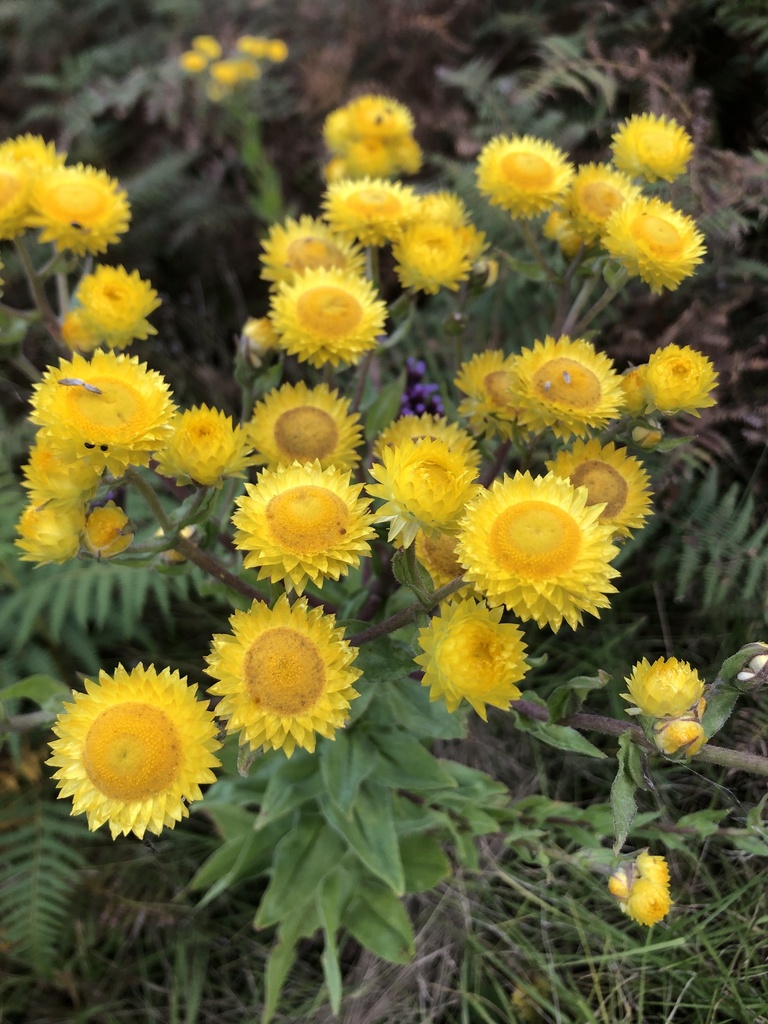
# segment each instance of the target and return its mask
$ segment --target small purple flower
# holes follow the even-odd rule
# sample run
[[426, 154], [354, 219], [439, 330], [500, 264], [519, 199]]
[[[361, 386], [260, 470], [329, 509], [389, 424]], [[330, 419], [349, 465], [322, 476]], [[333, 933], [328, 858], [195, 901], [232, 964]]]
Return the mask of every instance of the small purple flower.
[[425, 413], [436, 415], [443, 415], [444, 411], [439, 394], [439, 385], [432, 383], [423, 383], [423, 378], [426, 372], [426, 365], [424, 361], [409, 357], [406, 362], [406, 377], [405, 388], [401, 399], [400, 416], [414, 415], [419, 416]]

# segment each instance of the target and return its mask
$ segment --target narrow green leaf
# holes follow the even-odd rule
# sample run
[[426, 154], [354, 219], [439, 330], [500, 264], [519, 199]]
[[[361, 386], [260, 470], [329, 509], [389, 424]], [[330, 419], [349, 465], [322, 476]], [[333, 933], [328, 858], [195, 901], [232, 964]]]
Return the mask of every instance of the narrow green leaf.
[[343, 922], [357, 941], [377, 955], [390, 962], [403, 964], [410, 962], [414, 955], [414, 938], [411, 923], [401, 901], [385, 886], [373, 879], [362, 878], [344, 913]]
[[72, 698], [72, 690], [59, 680], [44, 674], [35, 674], [24, 678], [0, 689], [0, 702], [16, 698], [24, 698], [32, 701], [42, 707], [55, 699], [59, 701]]
[[342, 903], [344, 899], [339, 871], [335, 871], [325, 878], [317, 897], [317, 909], [324, 935], [324, 948], [321, 960], [331, 1008], [334, 1015], [339, 1015], [342, 992], [342, 982], [336, 937], [341, 921]]
[[319, 754], [322, 784], [330, 797], [344, 814], [348, 816], [357, 797], [360, 785], [376, 768], [378, 759], [369, 737], [358, 730], [337, 732], [335, 741], [322, 741], [319, 746]]
[[375, 437], [398, 416], [405, 381], [405, 377], [402, 373], [394, 380], [379, 389], [375, 399], [368, 407], [365, 414], [365, 437]]
[[218, 831], [224, 840], [238, 838], [253, 831], [255, 816], [253, 811], [249, 811], [238, 805], [217, 802], [202, 806], [200, 810], [214, 822]]
[[637, 811], [637, 806], [634, 795], [638, 785], [637, 778], [642, 775], [640, 752], [633, 740], [631, 732], [627, 731], [619, 737], [618, 762], [617, 773], [611, 787], [611, 804], [614, 826], [614, 853], [618, 855], [627, 838]]
[[360, 860], [374, 875], [385, 883], [399, 896], [405, 892], [403, 870], [394, 826], [391, 791], [368, 781], [361, 785], [358, 798], [349, 817], [345, 816], [331, 800], [324, 801], [323, 809], [329, 825], [341, 836]]
[[602, 759], [608, 756], [596, 747], [579, 732], [571, 727], [558, 725], [553, 723], [535, 721], [519, 715], [516, 723], [517, 727], [544, 743], [555, 748], [569, 752]]
[[451, 874], [451, 865], [438, 840], [433, 837], [425, 835], [410, 835], [400, 840], [400, 851], [405, 877], [405, 888], [407, 892], [420, 892], [429, 890]]
[[586, 676], [575, 677], [562, 686], [556, 688], [546, 702], [551, 722], [557, 722], [579, 711], [588, 695], [595, 690], [603, 688], [611, 678], [608, 674], [599, 669], [597, 675], [592, 677]]

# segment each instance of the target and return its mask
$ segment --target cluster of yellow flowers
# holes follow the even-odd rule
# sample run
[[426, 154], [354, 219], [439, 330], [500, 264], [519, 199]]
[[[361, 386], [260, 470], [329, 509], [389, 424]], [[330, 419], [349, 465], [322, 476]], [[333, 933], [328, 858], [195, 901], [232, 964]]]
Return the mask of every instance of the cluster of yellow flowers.
[[652, 665], [645, 659], [635, 665], [630, 676], [626, 680], [629, 692], [621, 695], [635, 706], [628, 708], [628, 714], [646, 716], [650, 721], [651, 735], [659, 750], [669, 756], [692, 757], [707, 741], [701, 721], [705, 710], [704, 685], [697, 672], [686, 662], [673, 658], [659, 658]]
[[669, 892], [669, 867], [664, 857], [651, 854], [644, 850], [634, 860], [623, 863], [611, 874], [608, 885], [609, 891], [617, 900], [622, 911], [640, 924], [651, 926], [662, 920], [669, 912], [673, 904]]
[[364, 177], [389, 178], [403, 173], [414, 174], [421, 168], [422, 152], [413, 136], [414, 120], [409, 108], [389, 97], [375, 94], [364, 94], [328, 114], [323, 127], [323, 137], [331, 156], [325, 168], [325, 179], [330, 182], [346, 178], [355, 179]]
[[281, 39], [246, 34], [237, 38], [231, 53], [224, 57], [222, 46], [216, 38], [210, 35], [200, 35], [193, 38], [191, 48], [180, 55], [178, 64], [187, 74], [205, 76], [206, 95], [213, 102], [220, 102], [226, 99], [243, 83], [255, 81], [262, 76], [262, 61], [277, 63], [285, 61], [288, 55], [287, 44]]

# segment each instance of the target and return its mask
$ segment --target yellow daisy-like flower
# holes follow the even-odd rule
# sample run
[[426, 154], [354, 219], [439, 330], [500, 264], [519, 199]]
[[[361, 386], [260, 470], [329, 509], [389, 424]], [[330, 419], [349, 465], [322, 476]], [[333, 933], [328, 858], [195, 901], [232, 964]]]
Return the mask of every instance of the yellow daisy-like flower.
[[388, 140], [413, 133], [414, 123], [412, 114], [406, 106], [390, 97], [378, 94], [364, 94], [352, 100], [339, 110], [343, 111], [343, 117], [338, 116], [338, 112], [334, 111], [326, 121], [324, 128], [324, 137], [331, 150], [343, 150], [351, 142], [364, 137], [373, 137]]
[[147, 465], [151, 454], [163, 446], [172, 429], [171, 421], [175, 410], [165, 378], [134, 358], [112, 352], [96, 351], [90, 361], [75, 353], [71, 361], [61, 360], [58, 368], [50, 368], [34, 389], [30, 419], [43, 428], [40, 438], [65, 459], [85, 459], [100, 472], [106, 468], [115, 477], [120, 477], [129, 465]]
[[157, 471], [161, 476], [174, 477], [179, 485], [194, 482], [201, 485], [220, 487], [226, 477], [243, 477], [245, 469], [254, 463], [251, 443], [245, 428], [233, 425], [232, 418], [223, 412], [203, 404], [189, 409], [177, 415], [172, 424], [172, 432], [166, 444], [157, 455]]
[[483, 720], [487, 720], [486, 704], [508, 711], [510, 702], [522, 696], [517, 684], [523, 677], [527, 668], [524, 658], [526, 649], [521, 630], [516, 624], [500, 623], [502, 608], [490, 609], [470, 597], [443, 607], [439, 616], [434, 616], [427, 627], [420, 629], [417, 641], [423, 652], [413, 659], [426, 670], [421, 684], [430, 687], [430, 701], [444, 698], [449, 711], [454, 712], [464, 698]]
[[[436, 589], [448, 584], [464, 573], [464, 567], [459, 563], [456, 552], [457, 538], [455, 534], [445, 533], [428, 534], [419, 529], [415, 537], [415, 548], [417, 559], [429, 574]], [[472, 588], [465, 588], [459, 592], [462, 596]]]
[[127, 514], [113, 501], [108, 501], [105, 505], [95, 508], [87, 515], [84, 530], [84, 543], [89, 552], [99, 559], [111, 558], [121, 553], [129, 547], [134, 537]]
[[206, 34], [195, 36], [192, 41], [192, 49], [204, 55], [211, 60], [218, 59], [222, 53], [222, 49], [220, 44], [215, 37]]
[[649, 403], [649, 399], [646, 384], [647, 365], [642, 365], [629, 368], [621, 377], [621, 382], [624, 393], [625, 407], [631, 416], [636, 417], [643, 415], [647, 410]]
[[289, 353], [319, 368], [328, 363], [335, 367], [344, 362], [354, 364], [368, 351], [376, 346], [378, 337], [384, 330], [386, 307], [370, 282], [341, 270], [309, 270], [290, 284], [282, 283], [272, 299], [271, 318], [282, 347]]
[[552, 460], [545, 463], [548, 470], [556, 476], [569, 479], [573, 487], [586, 487], [588, 493], [587, 506], [603, 504], [598, 521], [612, 527], [617, 536], [630, 537], [633, 530], [642, 527], [649, 513], [652, 495], [649, 486], [649, 478], [640, 462], [612, 442], [603, 447], [596, 438], [587, 442], [577, 441], [570, 451], [563, 450]]
[[353, 685], [362, 673], [353, 664], [357, 652], [344, 638], [344, 630], [335, 626], [335, 617], [324, 613], [319, 607], [309, 612], [306, 599], [298, 600], [291, 606], [286, 595], [281, 595], [273, 609], [255, 601], [248, 612], [237, 610], [229, 620], [233, 633], [214, 635], [206, 672], [219, 681], [210, 688], [211, 693], [222, 698], [216, 711], [227, 719], [227, 732], [240, 732], [240, 742], [253, 748], [282, 749], [289, 758], [297, 745], [313, 753], [317, 734], [334, 740], [336, 730], [345, 727], [351, 700], [359, 696]]
[[64, 345], [72, 352], [89, 353], [100, 346], [102, 342], [101, 335], [93, 331], [86, 323], [82, 314], [82, 310], [78, 307], [67, 312], [61, 321], [60, 328], [61, 339]]
[[573, 177], [574, 169], [564, 152], [549, 142], [528, 135], [508, 137], [501, 135], [493, 138], [485, 145], [479, 155], [476, 174], [479, 191], [488, 197], [491, 203], [509, 211], [513, 218], [530, 219], [543, 212], [550, 210], [561, 201]]
[[256, 463], [265, 463], [270, 470], [294, 462], [305, 463], [318, 461], [323, 470], [333, 465], [339, 470], [351, 470], [358, 464], [360, 457], [356, 450], [362, 442], [362, 431], [359, 415], [350, 411], [350, 401], [323, 383], [311, 389], [302, 381], [295, 385], [287, 383], [267, 394], [263, 400], [255, 405], [252, 418], [246, 426], [249, 438], [256, 450]]
[[359, 496], [363, 485], [352, 485], [349, 474], [332, 467], [323, 470], [317, 461], [310, 464], [277, 467], [275, 471], [265, 470], [260, 474], [255, 485], [246, 484], [247, 494], [237, 499], [237, 511], [231, 519], [236, 527], [235, 546], [246, 552], [244, 565], [259, 569], [259, 579], [269, 578], [272, 583], [283, 580], [287, 590], [295, 589], [300, 595], [309, 581], [320, 587], [326, 578], [337, 580], [370, 553], [369, 540], [375, 536], [368, 500]]
[[127, 230], [130, 220], [130, 207], [126, 193], [117, 182], [103, 171], [83, 164], [52, 169], [36, 178], [32, 185], [31, 201], [32, 213], [28, 219], [29, 226], [41, 228], [40, 242], [53, 242], [59, 251], [68, 249], [79, 256], [102, 253]]
[[660, 294], [663, 288], [675, 290], [684, 279], [692, 275], [706, 252], [703, 236], [697, 229], [693, 220], [658, 198], [641, 197], [627, 202], [613, 213], [606, 223], [601, 242], [606, 250], [622, 264], [631, 275], [638, 276], [648, 284], [653, 293]]
[[557, 437], [566, 440], [573, 436], [583, 437], [592, 429], [600, 429], [623, 411], [624, 395], [619, 374], [614, 370], [612, 361], [602, 353], [598, 353], [589, 341], [562, 336], [557, 339], [547, 336], [544, 341], [536, 341], [531, 349], [524, 348], [512, 361], [510, 387], [511, 399], [518, 409], [519, 422], [535, 434], [549, 427]]
[[356, 179], [367, 177], [384, 179], [394, 177], [400, 170], [400, 164], [398, 151], [389, 141], [375, 137], [368, 137], [350, 142], [344, 152], [345, 177]]
[[556, 242], [565, 257], [572, 259], [583, 245], [587, 244], [586, 239], [579, 234], [571, 217], [561, 209], [556, 209], [549, 214], [542, 229], [544, 236]]
[[266, 57], [269, 47], [269, 40], [263, 36], [256, 36], [248, 34], [236, 38], [236, 48], [239, 52], [244, 53], [256, 59], [262, 59]]
[[151, 334], [156, 334], [157, 330], [145, 318], [162, 303], [149, 282], [143, 280], [135, 270], [129, 274], [122, 266], [115, 267], [100, 265], [91, 273], [82, 277], [75, 294], [75, 300], [79, 303], [81, 320], [87, 330], [103, 339], [104, 344], [111, 348], [123, 348], [135, 339], [144, 340]]
[[81, 503], [91, 497], [96, 490], [101, 476], [100, 471], [86, 460], [64, 457], [43, 439], [38, 438], [36, 442], [30, 449], [28, 462], [23, 468], [24, 479], [23, 486], [29, 490], [29, 497], [32, 505], [41, 505], [46, 502]]
[[51, 743], [52, 756], [46, 763], [58, 769], [53, 776], [58, 782], [60, 799], [73, 798], [72, 815], [86, 813], [90, 830], [95, 830], [108, 821], [112, 838], [133, 832], [140, 840], [147, 831], [156, 834], [189, 816], [187, 802], [202, 799], [200, 785], [216, 781], [213, 769], [221, 764], [213, 752], [221, 746], [215, 735], [217, 728], [207, 701], [196, 699], [196, 690], [178, 672], [140, 664], [129, 672], [119, 664], [113, 676], [100, 671], [98, 684], [86, 678], [86, 693], [73, 693], [74, 701], [59, 715], [53, 729], [58, 739]]
[[277, 38], [267, 40], [267, 50], [265, 56], [274, 63], [282, 63], [287, 59], [288, 53], [288, 47], [284, 40]]
[[297, 276], [308, 270], [336, 270], [360, 276], [365, 273], [365, 255], [359, 247], [335, 234], [324, 221], [303, 214], [298, 221], [288, 218], [284, 225], [274, 224], [262, 244], [264, 252], [261, 258], [263, 266], [261, 278], [276, 283], [282, 281], [293, 282]]
[[618, 130], [612, 137], [613, 160], [616, 166], [632, 175], [640, 175], [653, 182], [660, 178], [671, 182], [684, 172], [693, 152], [693, 143], [687, 132], [674, 120], [649, 114], [634, 115], [621, 124]]
[[507, 356], [499, 349], [490, 349], [476, 354], [467, 362], [462, 363], [454, 383], [459, 390], [467, 396], [458, 406], [459, 415], [466, 417], [475, 434], [490, 437], [496, 435], [510, 440], [514, 435], [518, 417], [518, 409], [511, 391], [515, 356]]
[[658, 718], [679, 716], [693, 708], [703, 696], [704, 684], [697, 672], [686, 662], [673, 658], [659, 658], [652, 665], [644, 658], [633, 667], [631, 675], [625, 680], [629, 692], [620, 695], [636, 706], [626, 709], [629, 715], [642, 714]]
[[32, 175], [62, 166], [66, 159], [66, 154], [57, 152], [54, 142], [46, 142], [42, 136], [28, 133], [7, 140], [0, 144], [0, 162], [9, 159], [22, 165], [28, 174]]
[[11, 239], [22, 233], [26, 229], [30, 206], [30, 189], [31, 179], [25, 167], [20, 163], [7, 156], [0, 160], [0, 239]]
[[485, 245], [485, 237], [472, 226], [455, 227], [451, 224], [424, 219], [406, 226], [399, 238], [393, 241], [392, 250], [395, 261], [395, 271], [403, 287], [435, 295], [441, 287], [454, 291], [468, 278], [473, 265], [482, 253]]
[[40, 565], [65, 562], [77, 556], [85, 521], [82, 501], [73, 501], [69, 503], [52, 501], [41, 505], [28, 504], [22, 513], [15, 527], [19, 536], [15, 543], [24, 553], [19, 556], [20, 560], [34, 562]]
[[323, 202], [325, 218], [335, 232], [351, 239], [358, 239], [362, 245], [382, 245], [399, 237], [407, 224], [415, 220], [419, 212], [419, 200], [414, 190], [397, 182], [390, 182], [382, 179], [364, 178], [359, 180], [343, 179], [330, 184]]
[[593, 241], [599, 237], [612, 213], [626, 202], [638, 198], [641, 194], [639, 188], [633, 184], [628, 176], [607, 164], [589, 163], [578, 168], [575, 175], [564, 206], [572, 220], [574, 230], [587, 242]]
[[490, 490], [481, 492], [468, 507], [460, 523], [457, 557], [466, 570], [465, 578], [476, 585], [491, 606], [504, 605], [523, 621], [534, 620], [540, 628], [547, 624], [557, 632], [564, 618], [573, 629], [582, 622], [582, 611], [599, 616], [599, 609], [610, 606], [606, 595], [617, 590], [609, 581], [620, 574], [609, 564], [619, 550], [611, 543], [612, 527], [599, 523], [600, 506], [587, 507], [587, 489], [574, 487], [566, 480], [550, 475], [534, 479], [527, 473], [494, 481]]
[[669, 868], [664, 857], [651, 855], [647, 851], [639, 854], [635, 862], [623, 862], [610, 876], [608, 886], [610, 893], [617, 899], [620, 909], [638, 923], [649, 926], [657, 923], [667, 916], [673, 903], [669, 893]]
[[211, 59], [204, 54], [194, 50], [190, 50], [182, 53], [179, 57], [179, 65], [187, 74], [200, 74], [207, 69]]
[[370, 473], [378, 483], [368, 486], [367, 491], [372, 497], [381, 498], [385, 502], [377, 509], [376, 522], [389, 522], [389, 541], [400, 537], [404, 546], [411, 546], [420, 527], [425, 533], [455, 532], [458, 520], [467, 504], [480, 488], [474, 482], [476, 463], [464, 453], [452, 449], [448, 441], [429, 438], [414, 440], [406, 439], [397, 444], [387, 445], [381, 451], [381, 461], [371, 467]]
[[711, 393], [717, 383], [717, 374], [710, 360], [689, 346], [671, 344], [657, 350], [651, 356], [645, 370], [644, 381], [648, 402], [646, 411], [659, 410], [668, 416], [682, 411], [699, 417], [699, 410], [717, 404]]
[[423, 412], [420, 416], [412, 415], [401, 416], [382, 431], [374, 443], [373, 454], [376, 459], [381, 459], [384, 448], [391, 445], [396, 445], [405, 440], [417, 440], [425, 438], [440, 440], [448, 444], [451, 450], [459, 454], [477, 470], [481, 460], [481, 454], [476, 447], [471, 436], [457, 424], [449, 421], [445, 417]]

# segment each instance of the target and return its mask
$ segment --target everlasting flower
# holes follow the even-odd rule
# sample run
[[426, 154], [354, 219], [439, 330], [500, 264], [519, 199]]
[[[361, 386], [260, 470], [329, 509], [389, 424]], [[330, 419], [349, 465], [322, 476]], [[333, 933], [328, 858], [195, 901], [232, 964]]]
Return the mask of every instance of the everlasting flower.
[[337, 580], [370, 553], [369, 540], [375, 535], [368, 501], [360, 496], [362, 485], [351, 485], [349, 474], [332, 467], [324, 470], [316, 460], [313, 464], [279, 466], [275, 471], [263, 470], [255, 485], [246, 484], [247, 494], [237, 500], [238, 509], [232, 520], [236, 528], [235, 547], [246, 552], [244, 565], [259, 568], [259, 579], [269, 578], [273, 583], [283, 580], [287, 589], [302, 593], [309, 580], [319, 587], [327, 577]]
[[357, 239], [362, 245], [381, 245], [400, 237], [405, 226], [417, 217], [419, 210], [419, 201], [414, 191], [406, 186], [381, 179], [364, 178], [359, 180], [342, 180], [330, 184], [323, 204], [326, 220], [334, 231], [351, 239]]
[[0, 164], [7, 159], [22, 166], [30, 178], [47, 171], [64, 165], [66, 154], [57, 152], [54, 142], [46, 142], [42, 136], [28, 133], [6, 140], [0, 144]]
[[243, 326], [239, 342], [240, 349], [253, 367], [257, 369], [261, 366], [266, 355], [278, 347], [278, 339], [269, 316], [259, 318], [249, 318]]
[[140, 665], [128, 672], [120, 664], [112, 676], [100, 671], [98, 684], [85, 680], [86, 693], [74, 693], [74, 703], [67, 704], [52, 728], [58, 739], [51, 743], [52, 756], [46, 763], [58, 768], [53, 777], [58, 780], [59, 798], [73, 798], [72, 815], [86, 813], [90, 831], [108, 822], [112, 837], [133, 832], [141, 840], [147, 831], [159, 835], [165, 825], [171, 828], [189, 814], [187, 803], [203, 797], [199, 786], [216, 780], [212, 769], [221, 764], [213, 752], [221, 745], [215, 737], [216, 723], [206, 701], [196, 699], [195, 691], [178, 672]]
[[124, 511], [113, 501], [109, 501], [104, 505], [93, 509], [86, 518], [84, 530], [84, 543], [89, 552], [99, 559], [111, 558], [121, 553], [129, 547], [134, 537], [129, 520]]
[[11, 239], [22, 233], [27, 226], [27, 219], [30, 208], [30, 176], [22, 165], [7, 156], [0, 159], [0, 239]]
[[34, 562], [39, 565], [65, 562], [77, 556], [85, 523], [82, 501], [68, 503], [60, 502], [50, 502], [38, 506], [30, 504], [23, 510], [16, 527], [19, 536], [15, 543], [24, 553], [19, 556], [20, 560]]
[[[464, 569], [459, 562], [456, 554], [457, 538], [455, 534], [445, 533], [427, 534], [419, 529], [415, 539], [415, 548], [417, 559], [429, 574], [436, 589], [448, 584], [464, 573]], [[463, 595], [468, 593], [471, 588], [463, 588], [459, 593]]]
[[196, 35], [192, 41], [192, 49], [204, 55], [210, 60], [216, 60], [221, 56], [222, 52], [221, 46], [214, 36], [208, 35]]
[[641, 365], [629, 369], [621, 376], [621, 382], [624, 392], [625, 406], [630, 415], [634, 417], [643, 415], [647, 410], [649, 399], [646, 384], [647, 365]]
[[430, 701], [444, 697], [449, 711], [455, 711], [464, 698], [483, 720], [487, 720], [486, 704], [508, 711], [510, 702], [522, 696], [517, 684], [523, 677], [527, 668], [524, 658], [526, 648], [519, 628], [516, 624], [500, 623], [502, 609], [489, 610], [483, 603], [467, 598], [442, 607], [439, 616], [432, 617], [428, 626], [419, 630], [418, 642], [423, 652], [413, 660], [425, 669], [422, 685], [430, 687]]
[[240, 743], [249, 745], [251, 749], [282, 749], [289, 758], [297, 745], [313, 753], [318, 735], [335, 739], [335, 731], [345, 725], [351, 700], [359, 696], [353, 685], [362, 673], [352, 665], [357, 652], [344, 638], [343, 629], [335, 627], [335, 618], [318, 608], [308, 612], [306, 599], [297, 600], [292, 606], [283, 594], [272, 609], [255, 601], [248, 612], [237, 610], [230, 619], [232, 634], [214, 634], [206, 672], [219, 681], [209, 691], [222, 698], [217, 710], [227, 721], [227, 732], [240, 734]]
[[157, 472], [164, 476], [174, 477], [179, 484], [186, 484], [193, 481], [204, 486], [221, 486], [225, 478], [242, 477], [245, 469], [254, 462], [251, 452], [252, 446], [246, 431], [240, 426], [234, 426], [231, 418], [222, 411], [203, 405], [194, 407], [177, 415], [172, 424], [172, 432], [166, 444], [157, 456]]
[[75, 294], [75, 299], [80, 305], [80, 315], [83, 325], [91, 334], [99, 336], [109, 348], [123, 348], [135, 339], [144, 340], [151, 334], [156, 334], [157, 330], [145, 318], [161, 304], [157, 293], [147, 281], [141, 279], [137, 270], [129, 273], [121, 266], [115, 267], [100, 265], [91, 273], [82, 277]]
[[651, 355], [645, 371], [644, 382], [648, 400], [647, 411], [658, 410], [667, 415], [683, 412], [698, 416], [700, 409], [713, 406], [717, 402], [710, 396], [717, 383], [717, 374], [710, 360], [689, 346], [671, 344], [657, 350]]
[[359, 247], [335, 234], [323, 220], [304, 215], [298, 221], [288, 218], [284, 224], [273, 225], [262, 245], [264, 251], [261, 259], [263, 266], [261, 278], [276, 283], [282, 281], [290, 283], [307, 270], [337, 270], [350, 274], [361, 276], [365, 273], [365, 255]]
[[608, 887], [611, 893], [618, 901], [621, 910], [638, 923], [649, 926], [657, 923], [667, 916], [673, 904], [669, 894], [669, 870], [665, 857], [650, 855], [647, 851], [639, 854], [635, 862], [624, 862], [614, 871], [609, 880]]
[[574, 231], [587, 242], [593, 241], [599, 237], [612, 213], [629, 200], [640, 197], [640, 189], [624, 174], [609, 165], [589, 163], [578, 168], [569, 191], [565, 206], [572, 220]]
[[485, 247], [485, 236], [469, 224], [457, 224], [452, 210], [446, 220], [440, 219], [439, 204], [423, 204], [419, 220], [406, 226], [399, 238], [395, 239], [392, 250], [396, 263], [395, 271], [403, 287], [435, 295], [441, 287], [454, 291], [468, 278], [473, 265], [480, 257]]
[[450, 422], [443, 416], [432, 413], [424, 413], [418, 416], [413, 414], [401, 416], [383, 430], [374, 443], [373, 453], [375, 458], [381, 460], [383, 451], [386, 447], [399, 445], [404, 440], [418, 441], [425, 438], [444, 442], [452, 452], [459, 454], [477, 470], [481, 460], [481, 454], [475, 446], [472, 437], [456, 423]]
[[127, 230], [130, 220], [130, 207], [126, 193], [117, 182], [103, 171], [82, 164], [55, 168], [36, 178], [32, 185], [31, 202], [32, 213], [28, 219], [29, 226], [41, 228], [40, 242], [53, 242], [59, 251], [68, 249], [78, 256], [101, 253]]
[[706, 744], [706, 736], [700, 719], [706, 707], [706, 701], [702, 698], [695, 708], [681, 716], [658, 719], [653, 726], [653, 738], [658, 750], [670, 757], [689, 758], [695, 755]]
[[586, 239], [580, 235], [571, 216], [560, 209], [555, 209], [548, 216], [542, 229], [544, 236], [556, 242], [564, 255], [569, 259], [573, 258], [582, 246], [587, 244]]
[[550, 142], [527, 136], [496, 136], [488, 142], [479, 155], [477, 169], [477, 181], [480, 192], [487, 196], [491, 203], [509, 211], [513, 218], [529, 219], [556, 206], [563, 197], [573, 177], [574, 169], [564, 153]]
[[693, 152], [693, 143], [687, 132], [675, 120], [648, 114], [632, 116], [622, 124], [612, 138], [613, 160], [616, 166], [632, 175], [641, 175], [653, 183], [659, 178], [671, 182], [684, 172]]
[[100, 334], [93, 331], [86, 323], [82, 314], [82, 310], [78, 307], [68, 311], [62, 319], [60, 327], [61, 339], [64, 345], [72, 352], [89, 353], [100, 346], [102, 342], [102, 338]]
[[96, 491], [101, 475], [100, 471], [87, 461], [65, 457], [43, 439], [38, 438], [30, 449], [28, 462], [23, 468], [24, 479], [23, 486], [29, 490], [30, 503], [34, 506], [42, 505], [47, 502], [69, 504], [82, 504]]
[[581, 622], [583, 611], [599, 617], [599, 609], [610, 606], [606, 595], [617, 590], [609, 581], [619, 573], [610, 564], [618, 550], [611, 542], [612, 528], [599, 522], [600, 506], [587, 507], [587, 489], [573, 487], [569, 481], [551, 475], [534, 479], [529, 474], [520, 474], [495, 481], [489, 491], [482, 491], [468, 507], [459, 525], [457, 552], [468, 582], [474, 583], [492, 607], [503, 604], [523, 621], [534, 620], [540, 628], [547, 624], [556, 632], [564, 619], [575, 629]]
[[458, 414], [468, 419], [470, 427], [476, 434], [490, 437], [495, 435], [510, 439], [514, 436], [518, 417], [518, 411], [511, 390], [515, 356], [505, 356], [500, 349], [490, 349], [476, 354], [467, 362], [462, 363], [454, 383], [459, 390], [467, 396], [459, 405]]
[[625, 680], [629, 692], [620, 695], [635, 706], [627, 709], [629, 715], [644, 714], [655, 718], [678, 717], [693, 708], [703, 696], [704, 684], [697, 672], [686, 662], [673, 658], [659, 658], [652, 665], [644, 658], [633, 667], [631, 675]]
[[414, 126], [413, 116], [406, 106], [390, 97], [377, 94], [364, 94], [332, 112], [326, 120], [323, 131], [326, 143], [332, 151], [342, 151], [352, 142], [362, 138], [374, 137], [384, 140], [390, 140], [413, 132]]

